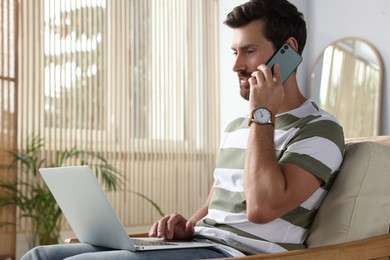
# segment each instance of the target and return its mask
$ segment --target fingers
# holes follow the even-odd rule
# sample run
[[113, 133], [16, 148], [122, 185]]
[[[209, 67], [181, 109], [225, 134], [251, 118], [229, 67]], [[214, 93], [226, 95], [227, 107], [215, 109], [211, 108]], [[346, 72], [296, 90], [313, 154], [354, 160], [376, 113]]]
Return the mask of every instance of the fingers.
[[156, 237], [157, 235], [158, 222], [155, 222], [151, 227], [148, 234], [149, 237]]
[[281, 73], [280, 66], [279, 64], [275, 64], [273, 68], [273, 73], [267, 65], [263, 64], [257, 67], [258, 70], [253, 72], [251, 75], [252, 76], [248, 81], [250, 85], [250, 92], [249, 101], [250, 111], [258, 107], [266, 107], [274, 113], [276, 113], [279, 108], [284, 96], [284, 92], [280, 77]]
[[167, 238], [167, 223], [169, 219], [172, 216], [168, 215], [158, 221], [157, 224], [157, 237], [160, 238]]
[[167, 240], [168, 239], [173, 239], [174, 236], [175, 226], [182, 221], [183, 217], [180, 215], [176, 213], [172, 213], [166, 223], [166, 232], [165, 232]]
[[261, 65], [256, 69], [258, 69], [251, 74], [252, 77], [248, 80], [251, 85], [263, 85], [269, 76], [267, 74], [271, 73], [268, 67], [264, 68], [265, 65]]
[[191, 221], [187, 221], [186, 224], [185, 229], [186, 233], [191, 234], [193, 234], [195, 232], [194, 225]]
[[277, 84], [281, 84], [281, 71], [280, 66], [279, 64], [275, 64], [273, 68], [273, 76], [274, 80]]
[[170, 216], [171, 215], [167, 215], [154, 223], [151, 228], [148, 235], [151, 237], [156, 237], [161, 238], [165, 237], [166, 229], [166, 224]]
[[251, 75], [253, 77], [248, 80], [250, 84], [255, 85], [262, 85], [267, 82], [269, 82], [273, 84], [275, 82], [278, 84], [280, 81], [280, 66], [279, 64], [275, 64], [272, 69], [272, 70], [267, 66], [264, 63], [257, 68], [258, 70], [253, 72]]
[[[182, 230], [185, 234], [187, 231], [187, 220], [179, 214], [175, 213], [173, 213], [173, 214], [165, 216], [158, 221], [153, 224], [149, 232], [149, 236], [151, 237], [155, 237], [167, 239], [173, 239], [175, 235], [175, 229], [177, 229]], [[193, 231], [193, 226], [191, 222], [189, 223], [192, 225], [190, 231]]]

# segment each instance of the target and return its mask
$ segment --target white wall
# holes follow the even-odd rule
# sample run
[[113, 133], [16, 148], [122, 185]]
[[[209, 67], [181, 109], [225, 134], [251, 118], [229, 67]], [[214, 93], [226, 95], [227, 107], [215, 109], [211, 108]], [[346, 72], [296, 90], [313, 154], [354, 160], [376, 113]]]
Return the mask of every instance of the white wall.
[[310, 6], [309, 8], [310, 12], [306, 14], [309, 20], [308, 33], [309, 34], [307, 63], [314, 64], [317, 57], [328, 44], [338, 39], [345, 37], [358, 37], [368, 41], [377, 49], [382, 58], [383, 66], [383, 75], [382, 108], [380, 134], [390, 134], [390, 120], [389, 122], [390, 107], [388, 103], [390, 100], [390, 82], [388, 76], [390, 72], [390, 36], [388, 27], [390, 24], [390, 0], [318, 0], [314, 1], [307, 1]]
[[[382, 108], [380, 134], [390, 134], [390, 123], [389, 119], [390, 107], [388, 103], [390, 100], [390, 84], [388, 76], [390, 72], [390, 36], [388, 27], [390, 24], [390, 0], [384, 0], [295, 0], [291, 0], [305, 16], [308, 29], [308, 38], [307, 45], [303, 54], [304, 59], [298, 71], [298, 81], [303, 92], [306, 93], [307, 85], [307, 79], [311, 68], [322, 51], [327, 45], [338, 39], [346, 37], [359, 37], [371, 43], [378, 51], [382, 58], [383, 66], [383, 79]], [[245, 0], [222, 0], [219, 2], [220, 8], [220, 69], [221, 113], [221, 129], [223, 130], [229, 121], [235, 117], [247, 112], [247, 103], [243, 101], [239, 94], [238, 81], [236, 76], [231, 69], [233, 62], [232, 50], [230, 50], [231, 36], [231, 30], [221, 23], [227, 14], [236, 5], [246, 2]]]
[[233, 53], [231, 49], [232, 30], [223, 24], [227, 14], [236, 6], [246, 1], [244, 0], [219, 0], [219, 23], [220, 27], [219, 34], [219, 39], [220, 75], [220, 93], [221, 101], [220, 99], [221, 133], [225, 130], [226, 125], [233, 119], [241, 115], [247, 111], [247, 102], [240, 96], [239, 91], [238, 79], [236, 75], [232, 70], [234, 59]]

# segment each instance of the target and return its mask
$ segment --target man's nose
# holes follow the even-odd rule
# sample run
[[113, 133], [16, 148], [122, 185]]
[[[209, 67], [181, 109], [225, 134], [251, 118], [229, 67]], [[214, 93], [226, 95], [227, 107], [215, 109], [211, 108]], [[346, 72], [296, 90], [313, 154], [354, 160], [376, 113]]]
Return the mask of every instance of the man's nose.
[[243, 71], [247, 68], [246, 67], [244, 60], [241, 57], [240, 55], [237, 55], [234, 63], [233, 66], [232, 70], [235, 72]]

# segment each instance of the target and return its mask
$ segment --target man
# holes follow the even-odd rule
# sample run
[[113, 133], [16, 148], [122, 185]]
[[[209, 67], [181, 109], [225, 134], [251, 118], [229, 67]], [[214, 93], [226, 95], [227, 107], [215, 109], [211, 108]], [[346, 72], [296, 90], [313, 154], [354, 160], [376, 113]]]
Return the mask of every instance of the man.
[[[74, 255], [78, 259], [192, 259], [230, 257], [263, 253], [278, 252], [302, 247], [313, 218], [328, 190], [342, 161], [344, 142], [343, 132], [336, 119], [305, 98], [300, 91], [297, 83], [295, 71], [282, 86], [279, 65], [275, 65], [273, 72], [265, 64], [279, 46], [287, 43], [301, 55], [306, 41], [306, 25], [301, 13], [286, 0], [252, 0], [234, 9], [226, 18], [225, 24], [233, 29], [233, 38], [232, 49], [236, 58], [233, 69], [238, 74], [241, 96], [249, 101], [249, 119], [245, 117], [239, 118], [230, 123], [223, 136], [214, 174], [215, 181], [205, 204], [188, 220], [176, 213], [167, 216], [154, 223], [149, 232], [149, 236], [169, 239], [207, 239], [217, 244], [215, 247], [196, 249], [166, 250], [139, 253], [135, 252], [102, 249], [83, 244], [71, 245], [58, 245], [34, 249], [24, 257], [28, 259], [59, 257], [63, 258]], [[256, 110], [269, 117], [263, 122], [254, 116]]]

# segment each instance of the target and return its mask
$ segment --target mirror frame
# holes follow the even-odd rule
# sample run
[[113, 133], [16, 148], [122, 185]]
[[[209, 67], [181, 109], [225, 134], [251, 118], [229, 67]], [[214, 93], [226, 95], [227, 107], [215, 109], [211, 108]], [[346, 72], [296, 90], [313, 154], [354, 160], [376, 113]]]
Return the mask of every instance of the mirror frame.
[[[377, 105], [374, 109], [376, 114], [376, 123], [373, 127], [371, 133], [366, 135], [374, 136], [378, 136], [380, 132], [381, 120], [382, 111], [381, 110], [382, 101], [383, 81], [383, 62], [379, 52], [375, 46], [366, 40], [362, 39], [358, 37], [345, 37], [336, 40], [328, 44], [321, 52], [316, 59], [313, 65], [311, 66], [308, 77], [308, 85], [307, 92], [309, 99], [314, 100], [312, 95], [313, 89], [313, 85], [312, 83], [315, 76], [316, 69], [319, 63], [322, 59], [324, 55], [325, 50], [330, 46], [336, 45], [338, 42], [355, 40], [360, 41], [369, 46], [377, 58], [379, 70], [378, 81], [378, 91], [379, 99]], [[361, 137], [359, 136], [348, 136], [348, 131], [345, 131], [346, 138], [351, 137]], [[338, 115], [334, 114], [334, 115], [338, 120]], [[318, 104], [317, 104], [320, 108], [325, 109]]]

